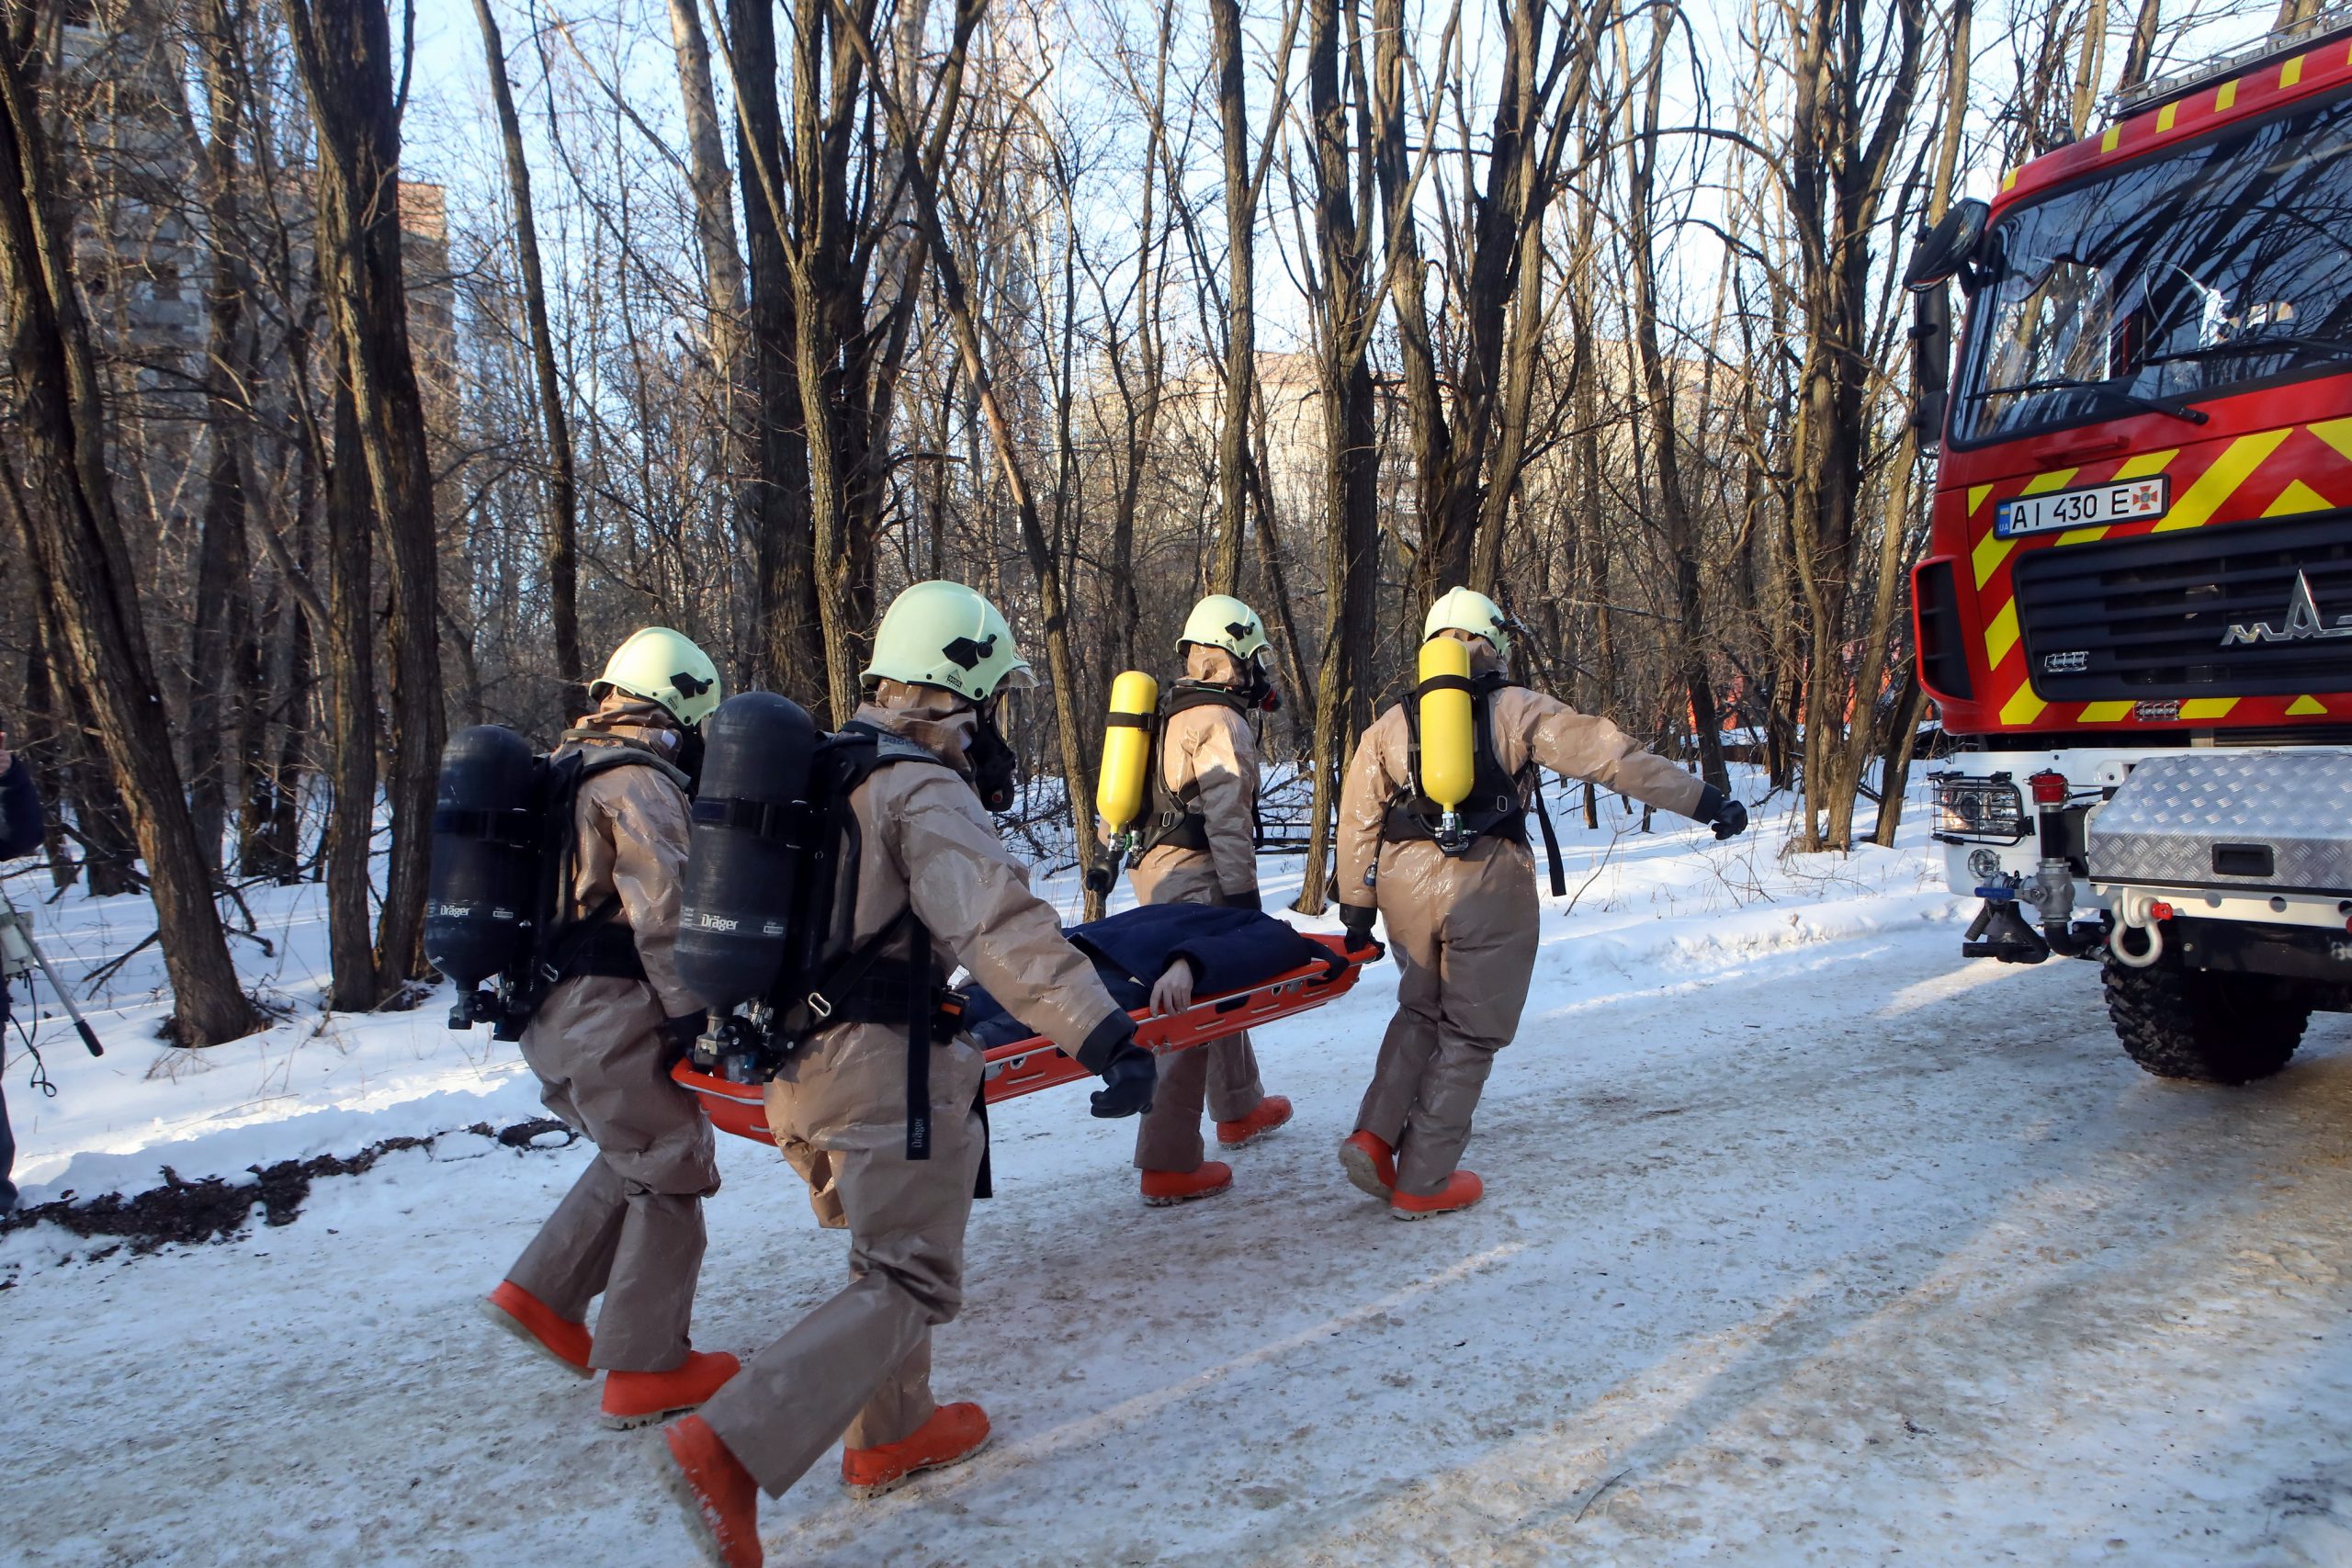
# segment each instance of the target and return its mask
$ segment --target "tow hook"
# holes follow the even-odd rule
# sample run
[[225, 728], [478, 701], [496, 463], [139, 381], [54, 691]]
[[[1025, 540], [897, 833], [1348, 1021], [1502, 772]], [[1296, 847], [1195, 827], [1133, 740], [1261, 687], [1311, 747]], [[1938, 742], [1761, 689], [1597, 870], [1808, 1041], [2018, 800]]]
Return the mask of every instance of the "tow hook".
[[[2108, 950], [2119, 963], [2137, 970], [2151, 967], [2161, 958], [2165, 945], [2162, 922], [2174, 918], [2174, 907], [2143, 889], [2125, 888], [2117, 890], [2110, 901], [2117, 920], [2108, 939]], [[2144, 939], [2144, 948], [2135, 951], [2130, 943], [2131, 935], [2135, 932]]]

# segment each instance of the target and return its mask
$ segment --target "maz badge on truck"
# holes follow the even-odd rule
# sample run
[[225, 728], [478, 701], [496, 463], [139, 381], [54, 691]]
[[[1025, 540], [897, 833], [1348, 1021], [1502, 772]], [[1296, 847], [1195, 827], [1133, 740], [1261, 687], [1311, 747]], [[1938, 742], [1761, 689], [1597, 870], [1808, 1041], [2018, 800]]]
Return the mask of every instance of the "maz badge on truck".
[[2037, 532], [2095, 527], [2162, 516], [2169, 508], [2169, 484], [2165, 476], [2150, 478], [2014, 498], [1997, 503], [1994, 527], [1996, 537], [2007, 538]]

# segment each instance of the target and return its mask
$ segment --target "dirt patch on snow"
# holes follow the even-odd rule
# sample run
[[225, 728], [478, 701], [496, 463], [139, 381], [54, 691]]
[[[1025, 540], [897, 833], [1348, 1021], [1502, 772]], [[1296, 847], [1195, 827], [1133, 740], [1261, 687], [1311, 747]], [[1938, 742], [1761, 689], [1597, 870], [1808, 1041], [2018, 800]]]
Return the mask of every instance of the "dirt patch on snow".
[[[80, 1237], [121, 1237], [134, 1255], [147, 1255], [168, 1244], [189, 1246], [233, 1239], [246, 1233], [258, 1205], [265, 1226], [285, 1226], [297, 1219], [315, 1180], [324, 1177], [361, 1175], [386, 1155], [418, 1148], [431, 1149], [447, 1133], [420, 1136], [398, 1136], [378, 1141], [349, 1156], [326, 1155], [248, 1168], [253, 1179], [234, 1181], [217, 1177], [185, 1181], [168, 1166], [162, 1167], [163, 1185], [129, 1196], [118, 1191], [85, 1200], [70, 1191], [56, 1200], [0, 1217], [0, 1235], [46, 1223], [58, 1224]], [[567, 1147], [577, 1136], [561, 1122], [540, 1117], [498, 1129], [483, 1122], [461, 1130], [465, 1134], [492, 1139], [513, 1149]]]

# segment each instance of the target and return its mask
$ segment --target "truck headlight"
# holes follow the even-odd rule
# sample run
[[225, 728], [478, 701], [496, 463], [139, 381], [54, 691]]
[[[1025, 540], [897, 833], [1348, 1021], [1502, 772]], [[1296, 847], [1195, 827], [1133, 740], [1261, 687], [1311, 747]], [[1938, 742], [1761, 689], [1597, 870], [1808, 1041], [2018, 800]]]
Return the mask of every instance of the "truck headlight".
[[1945, 773], [1932, 775], [1938, 813], [1937, 838], [1944, 841], [2017, 842], [2025, 838], [2028, 829], [2022, 794], [2007, 773], [1986, 778]]

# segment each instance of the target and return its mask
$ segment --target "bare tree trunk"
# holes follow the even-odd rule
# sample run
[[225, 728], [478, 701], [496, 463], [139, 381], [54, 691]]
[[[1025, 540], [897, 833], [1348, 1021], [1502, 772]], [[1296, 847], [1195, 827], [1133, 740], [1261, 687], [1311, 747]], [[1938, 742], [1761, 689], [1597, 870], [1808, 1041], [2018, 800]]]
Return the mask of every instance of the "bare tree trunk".
[[1916, 658], [1905, 660], [1904, 685], [1893, 709], [1893, 725], [1885, 748], [1879, 815], [1872, 838], [1882, 847], [1894, 847], [1900, 825], [1911, 763], [1916, 750], [1919, 726], [1928, 701], [1918, 679]]
[[1228, 249], [1227, 337], [1222, 412], [1217, 444], [1219, 528], [1208, 581], [1210, 592], [1232, 594], [1238, 591], [1247, 514], [1248, 432], [1255, 386], [1254, 267], [1255, 200], [1250, 176], [1251, 145], [1244, 95], [1240, 11], [1237, 0], [1208, 0], [1216, 99], [1220, 121]]
[[61, 645], [117, 777], [146, 864], [174, 1004], [173, 1030], [180, 1044], [207, 1045], [249, 1033], [262, 1021], [240, 985], [211, 897], [213, 880], [189, 815], [141, 619], [130, 556], [114, 507], [97, 374], [75, 290], [71, 231], [55, 204], [60, 186], [33, 85], [39, 67], [34, 6], [13, 0], [0, 11], [0, 293], [15, 402], [11, 450], [0, 454], [0, 479], [24, 514], [34, 554], [60, 594]]
[[286, 0], [285, 11], [317, 136], [321, 272], [356, 406], [374, 508], [390, 547], [391, 609], [387, 626], [391, 721], [388, 788], [392, 841], [375, 954], [379, 998], [389, 997], [426, 969], [421, 948], [432, 804], [444, 734], [434, 498], [423, 410], [410, 349], [399, 202], [399, 123], [392, 85], [390, 29], [383, 0]]
[[770, 0], [728, 0], [728, 16], [746, 239], [754, 465], [748, 522], [757, 545], [759, 619], [764, 637], [755, 666], [756, 678], [775, 689], [792, 694], [837, 725], [849, 714], [831, 712], [812, 553], [809, 484], [803, 405], [793, 353], [797, 333], [781, 203], [783, 149], [773, 9]]
[[[1351, 154], [1347, 99], [1341, 88], [1342, 0], [1308, 0], [1308, 81], [1315, 175], [1316, 244], [1322, 287], [1313, 294], [1318, 314], [1323, 450], [1323, 569], [1328, 598], [1316, 684], [1310, 761], [1313, 776], [1309, 840], [1297, 910], [1320, 914], [1329, 896], [1361, 890], [1329, 888], [1329, 847], [1342, 769], [1350, 744], [1370, 723], [1378, 559], [1376, 400], [1368, 352], [1378, 312], [1372, 290], [1371, 249], [1353, 194], [1362, 160], [1370, 156], [1369, 145]], [[1349, 76], [1362, 93], [1363, 75], [1353, 0], [1344, 0]]]
[[[2142, 0], [2117, 85], [2119, 93], [2139, 85], [2146, 80], [2159, 30], [2161, 0]], [[1964, 48], [1968, 34], [1967, 0], [1961, 0], [1956, 8], [1954, 29], [1957, 48]]]
[[1924, 0], [1897, 0], [1894, 39], [1871, 124], [1866, 107], [1865, 61], [1882, 45], [1869, 39], [1862, 0], [1813, 0], [1801, 16], [1788, 186], [1791, 214], [1803, 236], [1801, 292], [1805, 345], [1799, 381], [1789, 516], [1792, 555], [1809, 635], [1804, 699], [1804, 812], [1798, 841], [1802, 849], [1848, 848], [1856, 777], [1842, 744], [1849, 716], [1867, 725], [1878, 693], [1856, 681], [1844, 661], [1868, 426], [1865, 395], [1872, 373], [1863, 355], [1871, 276], [1871, 237], [1889, 186], [1889, 171], [1916, 100], [1925, 16]]
[[377, 722], [375, 651], [371, 626], [374, 520], [356, 409], [346, 374], [338, 362], [333, 374], [334, 459], [329, 474], [325, 532], [329, 585], [326, 638], [330, 807], [323, 841], [331, 971], [329, 1006], [335, 1010], [369, 1011], [381, 999], [370, 935], [372, 907], [372, 840], [377, 793]]
[[244, 312], [251, 282], [242, 254], [242, 212], [237, 185], [244, 115], [231, 19], [220, 0], [204, 0], [193, 18], [209, 113], [199, 167], [208, 220], [206, 439], [209, 447], [199, 537], [193, 621], [188, 648], [187, 733], [191, 761], [190, 805], [201, 852], [217, 873], [220, 867], [232, 776], [242, 776], [246, 715], [254, 704], [252, 690], [235, 682], [237, 661], [249, 644], [252, 609], [244, 468], [253, 431], [243, 405], [256, 378]]
[[713, 343], [713, 357], [724, 372], [732, 373], [736, 366], [747, 284], [735, 232], [732, 195], [711, 70], [710, 49], [695, 0], [668, 0], [687, 138], [690, 180], [695, 206], [696, 234], [703, 255], [715, 334], [726, 334]]
[[544, 550], [557, 671], [569, 696], [582, 685], [584, 674], [577, 609], [577, 491], [569, 421], [549, 326], [529, 171], [510, 85], [502, 38], [488, 0], [473, 0], [482, 36], [495, 110], [500, 124], [510, 193], [514, 205], [518, 257], [524, 288], [524, 302], [548, 458], [548, 502]]

